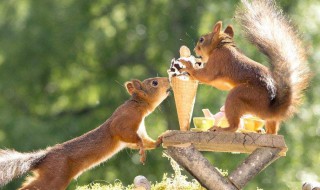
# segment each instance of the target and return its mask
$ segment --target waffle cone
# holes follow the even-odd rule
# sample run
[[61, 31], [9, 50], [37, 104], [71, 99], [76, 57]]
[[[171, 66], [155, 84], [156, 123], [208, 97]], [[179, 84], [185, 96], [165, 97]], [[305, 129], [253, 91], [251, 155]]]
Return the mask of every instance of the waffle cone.
[[180, 79], [177, 77], [172, 77], [171, 81], [171, 85], [173, 90], [176, 107], [177, 111], [180, 129], [182, 131], [186, 131], [190, 129], [190, 123], [194, 105], [195, 101], [198, 84], [198, 81], [194, 80], [184, 80]]

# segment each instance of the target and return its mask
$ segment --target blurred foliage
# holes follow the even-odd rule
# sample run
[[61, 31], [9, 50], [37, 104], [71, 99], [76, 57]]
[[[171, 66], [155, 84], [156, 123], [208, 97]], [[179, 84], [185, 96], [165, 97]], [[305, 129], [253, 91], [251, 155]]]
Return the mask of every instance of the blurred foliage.
[[[178, 56], [178, 49], [182, 44], [193, 48], [199, 35], [210, 31], [215, 21], [222, 20], [225, 26], [229, 24], [235, 25], [236, 43], [247, 55], [255, 60], [266, 63], [266, 58], [244, 39], [239, 27], [233, 18], [235, 8], [239, 2], [235, 0], [215, 1], [210, 0], [190, 1], [178, 0], [174, 1], [166, 0], [145, 1], [131, 0], [53, 0], [49, 1], [37, 0], [27, 0], [21, 1], [8, 0], [0, 2], [0, 144], [0, 148], [13, 148], [19, 151], [29, 151], [45, 148], [78, 136], [94, 128], [105, 121], [117, 107], [129, 97], [121, 84], [133, 78], [142, 79], [157, 76], [164, 76], [172, 58]], [[304, 180], [319, 180], [320, 162], [320, 120], [319, 75], [320, 67], [317, 63], [320, 59], [320, 2], [316, 0], [295, 1], [281, 0], [279, 4], [301, 32], [308, 50], [310, 66], [314, 72], [314, 78], [306, 94], [305, 102], [297, 116], [283, 124], [280, 133], [285, 136], [289, 150], [286, 157], [281, 158], [256, 177], [246, 188], [251, 189], [258, 187], [265, 189], [299, 189]], [[160, 181], [164, 173], [170, 170], [170, 165], [167, 159], [161, 158], [162, 148], [148, 152], [146, 165], [140, 165], [137, 151], [126, 149], [98, 167], [84, 173], [70, 185], [68, 189], [75, 189], [75, 185], [84, 185], [101, 180], [112, 184], [117, 178], [126, 184], [131, 184], [135, 176], [143, 175], [152, 181]], [[146, 123], [149, 134], [154, 138], [167, 129], [177, 129], [178, 125], [174, 101], [172, 95], [152, 114], [148, 117]], [[206, 107], [216, 112], [223, 103], [227, 94], [207, 86], [200, 86], [194, 110], [194, 116], [202, 115], [201, 109]], [[235, 168], [240, 159], [244, 159], [246, 155], [235, 155], [224, 153], [205, 153], [206, 157], [214, 164], [220, 168], [228, 170]], [[22, 179], [14, 181], [2, 189], [13, 189], [18, 187]]]

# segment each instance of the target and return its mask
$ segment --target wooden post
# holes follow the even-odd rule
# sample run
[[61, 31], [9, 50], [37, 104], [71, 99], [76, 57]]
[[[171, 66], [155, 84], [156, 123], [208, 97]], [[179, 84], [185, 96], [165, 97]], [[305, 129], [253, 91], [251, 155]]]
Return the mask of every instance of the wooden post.
[[194, 146], [190, 144], [189, 146], [185, 147], [168, 147], [167, 152], [176, 162], [183, 167], [200, 182], [202, 186], [208, 189], [215, 190], [237, 190], [237, 188], [233, 185], [224, 177], [221, 174], [216, 168], [212, 166], [208, 160], [202, 156], [202, 155]]
[[250, 154], [248, 158], [239, 165], [229, 176], [229, 180], [239, 189], [241, 189], [253, 178], [265, 168], [279, 157], [278, 155], [281, 150], [282, 149], [276, 148], [262, 147], [264, 148], [259, 148], [255, 150], [252, 154]]

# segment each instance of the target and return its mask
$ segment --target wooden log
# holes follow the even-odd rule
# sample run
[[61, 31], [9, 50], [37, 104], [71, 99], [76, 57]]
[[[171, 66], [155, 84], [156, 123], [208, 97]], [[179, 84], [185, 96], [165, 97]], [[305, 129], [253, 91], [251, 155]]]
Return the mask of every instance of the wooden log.
[[192, 144], [200, 151], [228, 152], [250, 153], [257, 149], [257, 148], [264, 147], [278, 148], [282, 151], [278, 152], [280, 156], [285, 156], [287, 151], [288, 150], [284, 140], [284, 137], [280, 135], [276, 135], [253, 133], [241, 133], [219, 132], [204, 132], [182, 131], [167, 131], [163, 136], [163, 147], [165, 148], [171, 146], [180, 147], [184, 147]]
[[242, 162], [229, 176], [229, 180], [239, 189], [241, 189], [252, 179], [265, 168], [279, 157], [279, 152], [282, 150], [278, 148], [274, 148], [264, 147], [265, 148], [260, 148], [256, 149], [253, 153], [249, 155], [247, 159]]
[[219, 171], [214, 167], [210, 163], [206, 158], [204, 158], [200, 152], [196, 150], [196, 148], [192, 145], [185, 147], [168, 147], [167, 152], [174, 160], [198, 180], [202, 186], [210, 190], [237, 190], [237, 188], [230, 183], [227, 178], [223, 177]]

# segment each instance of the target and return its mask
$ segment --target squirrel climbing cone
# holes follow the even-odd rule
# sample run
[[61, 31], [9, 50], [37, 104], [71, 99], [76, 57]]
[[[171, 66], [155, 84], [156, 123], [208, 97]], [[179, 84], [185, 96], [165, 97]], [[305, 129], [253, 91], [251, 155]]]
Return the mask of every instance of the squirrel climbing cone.
[[[176, 76], [171, 78], [171, 85], [173, 90], [176, 107], [177, 111], [180, 128], [181, 131], [186, 131], [190, 129], [190, 123], [194, 105], [195, 101], [198, 84], [198, 81], [194, 80], [189, 77], [181, 76]], [[180, 57], [187, 58], [189, 58], [191, 55], [189, 48], [185, 46], [181, 46], [180, 51]]]

